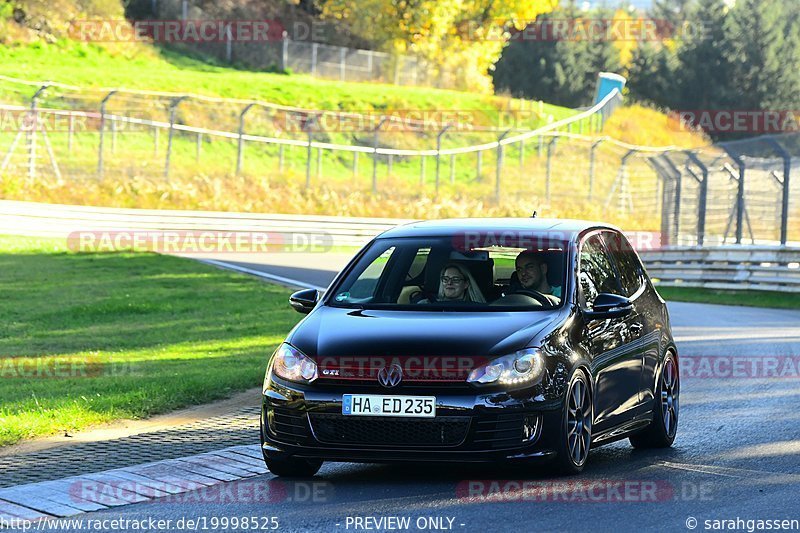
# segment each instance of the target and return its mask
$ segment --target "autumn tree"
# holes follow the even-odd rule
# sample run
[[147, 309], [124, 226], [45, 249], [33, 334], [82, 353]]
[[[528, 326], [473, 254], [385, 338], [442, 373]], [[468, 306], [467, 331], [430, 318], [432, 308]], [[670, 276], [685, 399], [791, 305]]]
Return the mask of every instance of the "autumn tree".
[[511, 31], [522, 28], [541, 14], [553, 10], [557, 0], [400, 0], [316, 0], [322, 19], [340, 22], [353, 33], [371, 39], [376, 48], [394, 53], [417, 55], [441, 71], [456, 74], [457, 84], [467, 88], [489, 91], [492, 84], [487, 71], [498, 59]]

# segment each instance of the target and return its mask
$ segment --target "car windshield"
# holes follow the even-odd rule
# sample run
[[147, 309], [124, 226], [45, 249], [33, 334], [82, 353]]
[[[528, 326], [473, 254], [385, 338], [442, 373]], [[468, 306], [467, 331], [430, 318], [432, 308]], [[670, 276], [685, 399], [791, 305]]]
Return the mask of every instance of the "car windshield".
[[524, 239], [520, 237], [498, 239], [488, 238], [467, 240], [451, 237], [376, 239], [348, 273], [333, 289], [327, 305], [356, 309], [449, 310], [483, 311], [552, 309], [561, 305], [565, 283], [566, 243], [528, 236]]

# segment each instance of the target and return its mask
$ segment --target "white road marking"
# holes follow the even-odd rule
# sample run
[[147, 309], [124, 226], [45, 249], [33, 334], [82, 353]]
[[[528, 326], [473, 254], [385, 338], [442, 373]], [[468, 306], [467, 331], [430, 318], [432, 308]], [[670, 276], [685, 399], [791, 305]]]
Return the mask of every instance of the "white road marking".
[[306, 283], [305, 282], [256, 270], [225, 262], [211, 259], [198, 259], [198, 261], [216, 266], [222, 268], [231, 270], [255, 276], [282, 284], [287, 286], [311, 289], [314, 289], [325, 292], [326, 288]]

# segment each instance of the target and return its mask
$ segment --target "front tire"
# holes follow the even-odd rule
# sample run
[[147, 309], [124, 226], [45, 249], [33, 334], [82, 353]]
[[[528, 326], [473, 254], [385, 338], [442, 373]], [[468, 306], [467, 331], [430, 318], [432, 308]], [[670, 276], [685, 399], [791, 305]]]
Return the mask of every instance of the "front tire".
[[628, 438], [634, 448], [664, 448], [672, 446], [677, 433], [679, 406], [680, 380], [676, 358], [672, 352], [667, 352], [661, 371], [656, 392], [653, 413], [653, 420], [643, 431]]
[[307, 459], [291, 457], [279, 458], [269, 458], [265, 456], [264, 459], [266, 465], [270, 472], [280, 477], [312, 477], [318, 472], [324, 462], [320, 459]]
[[556, 467], [559, 473], [566, 475], [573, 475], [581, 472], [588, 458], [591, 442], [593, 418], [593, 401], [588, 379], [582, 371], [578, 370], [573, 375], [568, 386], [565, 400], [556, 461]]

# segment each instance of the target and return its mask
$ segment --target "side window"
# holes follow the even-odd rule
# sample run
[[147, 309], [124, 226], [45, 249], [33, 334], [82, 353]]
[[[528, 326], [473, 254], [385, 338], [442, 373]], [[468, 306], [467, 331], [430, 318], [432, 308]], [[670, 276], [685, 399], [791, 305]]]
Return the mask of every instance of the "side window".
[[390, 247], [379, 256], [366, 268], [352, 285], [349, 292], [336, 297], [337, 301], [345, 301], [358, 298], [359, 299], [374, 297], [378, 282], [384, 271], [389, 260], [395, 249], [394, 247]]
[[590, 307], [599, 293], [609, 293], [620, 294], [621, 291], [615, 271], [612, 265], [612, 261], [599, 234], [594, 234], [581, 245], [580, 258], [579, 283], [580, 289], [580, 304], [586, 308]]
[[635, 252], [627, 239], [624, 235], [617, 233], [605, 232], [603, 236], [607, 246], [615, 262], [620, 275], [622, 288], [622, 295], [629, 297], [638, 291], [642, 284], [644, 275], [642, 266]]

